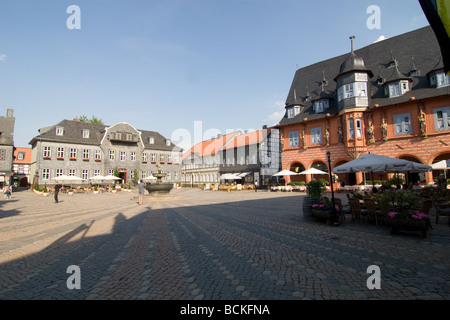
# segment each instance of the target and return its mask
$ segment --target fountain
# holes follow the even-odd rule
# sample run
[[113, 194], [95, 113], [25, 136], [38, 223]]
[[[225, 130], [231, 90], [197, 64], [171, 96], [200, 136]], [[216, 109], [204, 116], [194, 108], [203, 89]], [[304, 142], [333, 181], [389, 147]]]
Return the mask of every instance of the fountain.
[[171, 183], [163, 183], [162, 180], [166, 175], [166, 174], [161, 172], [161, 166], [157, 164], [158, 171], [157, 173], [153, 173], [152, 176], [156, 178], [156, 183], [147, 183], [145, 188], [149, 193], [151, 195], [167, 194], [170, 193], [171, 189], [173, 188], [173, 184]]

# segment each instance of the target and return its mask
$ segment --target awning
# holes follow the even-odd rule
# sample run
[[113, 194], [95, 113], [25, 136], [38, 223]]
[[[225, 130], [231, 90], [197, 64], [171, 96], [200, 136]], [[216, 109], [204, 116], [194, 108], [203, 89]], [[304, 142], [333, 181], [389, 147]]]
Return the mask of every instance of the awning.
[[231, 180], [239, 180], [243, 178], [237, 175], [239, 174], [234, 173], [236, 174], [226, 173], [228, 174], [224, 174], [220, 176], [220, 179]]
[[251, 172], [245, 172], [238, 174], [238, 176], [243, 178], [251, 174]]

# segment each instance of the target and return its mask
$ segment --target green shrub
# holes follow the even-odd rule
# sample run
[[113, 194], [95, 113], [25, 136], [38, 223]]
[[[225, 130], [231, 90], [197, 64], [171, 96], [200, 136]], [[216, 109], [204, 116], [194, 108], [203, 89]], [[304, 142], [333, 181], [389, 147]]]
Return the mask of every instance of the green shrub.
[[306, 184], [307, 189], [307, 193], [313, 200], [318, 201], [319, 201], [322, 196], [326, 191], [326, 187], [322, 180], [324, 180], [322, 179], [320, 180], [313, 180]]

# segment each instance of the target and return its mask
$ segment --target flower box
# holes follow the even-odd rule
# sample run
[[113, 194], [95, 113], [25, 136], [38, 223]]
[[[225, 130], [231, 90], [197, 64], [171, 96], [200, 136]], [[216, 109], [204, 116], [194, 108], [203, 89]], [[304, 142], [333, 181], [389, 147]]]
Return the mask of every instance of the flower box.
[[172, 164], [172, 162], [167, 162], [168, 164]]
[[71, 161], [76, 161], [76, 158], [70, 158]]
[[62, 157], [57, 157], [57, 160], [64, 160], [64, 158]]
[[151, 161], [152, 164], [156, 164], [156, 161]]
[[48, 160], [50, 160], [52, 158], [48, 156], [44, 156], [43, 159]]
[[391, 234], [397, 234], [401, 231], [420, 232], [420, 238], [426, 238], [427, 232], [430, 228], [430, 223], [429, 218], [425, 218], [420, 220], [416, 219], [412, 219], [400, 217], [396, 217], [389, 219], [389, 224], [391, 228]]
[[83, 161], [89, 161], [89, 158], [83, 158]]
[[147, 164], [147, 161], [142, 161], [142, 163]]
[[101, 159], [95, 159], [96, 162], [101, 162]]

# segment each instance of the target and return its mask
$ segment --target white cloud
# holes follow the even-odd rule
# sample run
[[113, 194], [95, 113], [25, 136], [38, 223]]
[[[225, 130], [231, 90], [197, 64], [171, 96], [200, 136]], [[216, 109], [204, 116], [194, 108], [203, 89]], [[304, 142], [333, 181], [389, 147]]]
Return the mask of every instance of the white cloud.
[[279, 100], [274, 102], [275, 107], [277, 110], [268, 116], [268, 120], [279, 122], [284, 116], [285, 114], [285, 104], [283, 101], [279, 101]]
[[2, 61], [6, 60], [7, 57], [6, 54], [1, 54], [0, 57], [0, 61]]
[[380, 42], [381, 41], [386, 40], [386, 37], [383, 35], [382, 35], [379, 37], [378, 38], [374, 43]]

